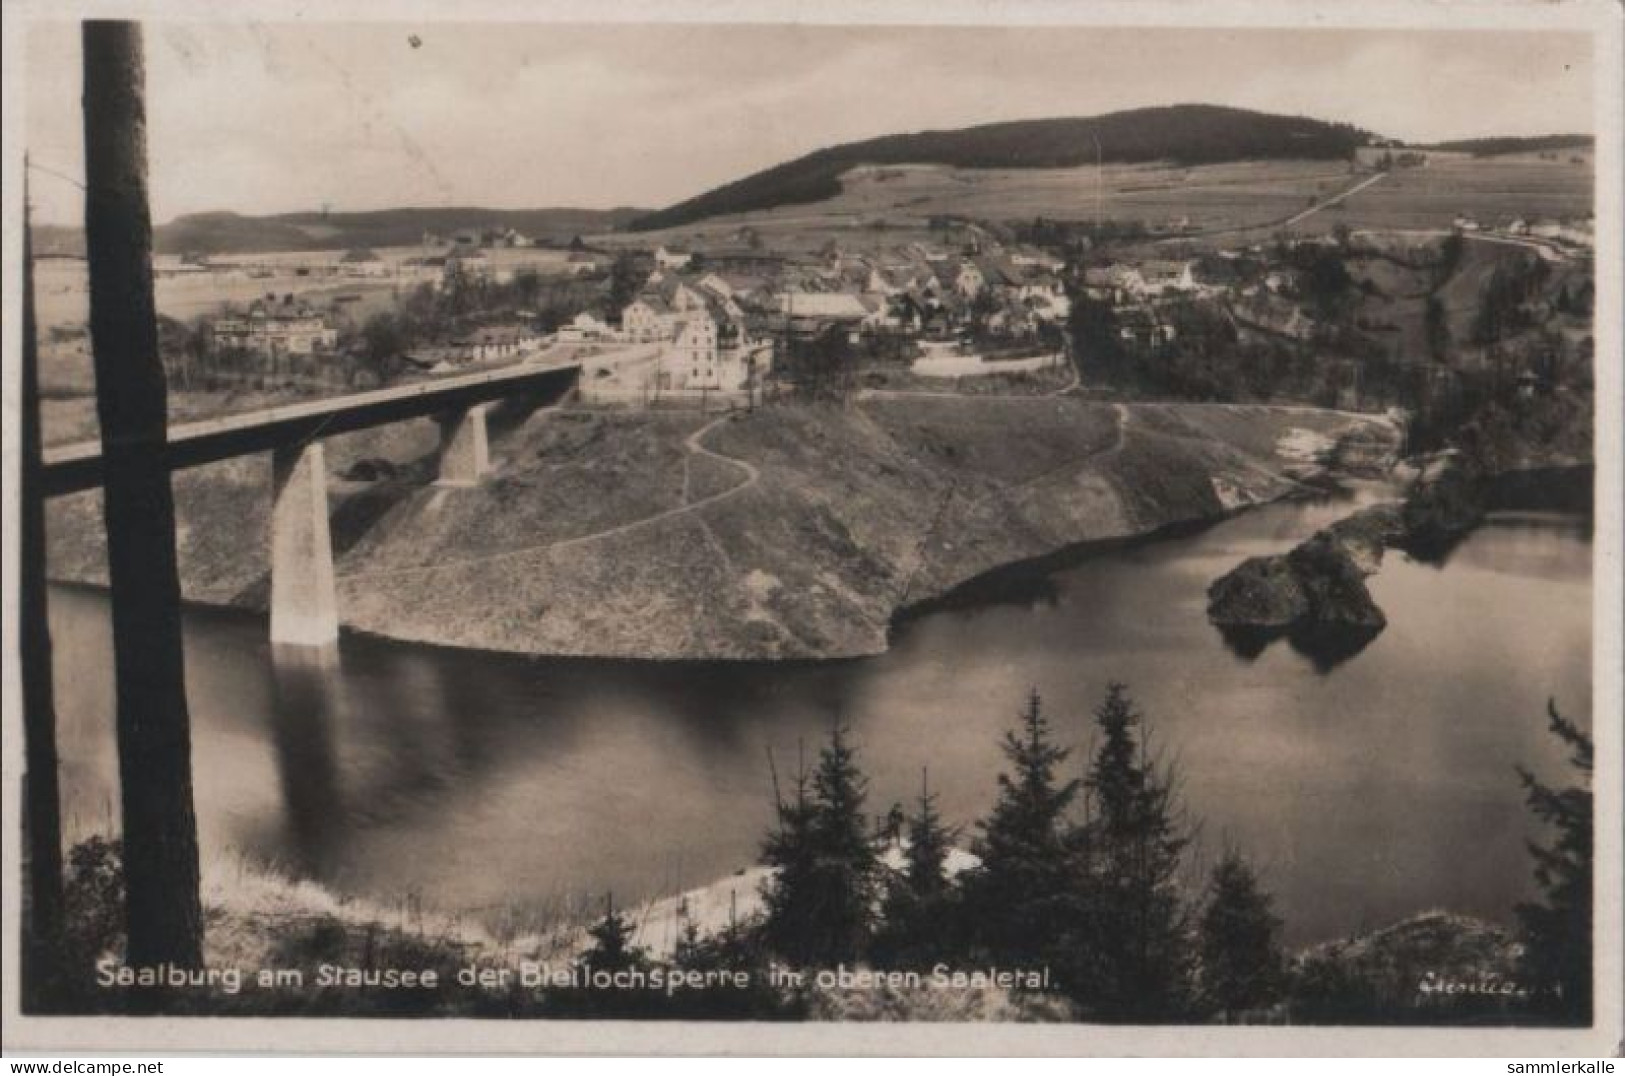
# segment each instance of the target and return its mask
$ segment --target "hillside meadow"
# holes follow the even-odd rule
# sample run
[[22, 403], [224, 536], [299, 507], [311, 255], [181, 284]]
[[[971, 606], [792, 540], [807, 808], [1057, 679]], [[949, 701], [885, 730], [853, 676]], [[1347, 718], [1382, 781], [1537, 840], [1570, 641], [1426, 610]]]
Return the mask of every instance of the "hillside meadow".
[[[1035, 217], [1079, 221], [1143, 222], [1149, 226], [1184, 225], [1196, 233], [1263, 236], [1307, 210], [1358, 185], [1375, 174], [1336, 160], [1268, 160], [1185, 166], [1162, 162], [1042, 169], [977, 169], [917, 164], [856, 166], [840, 176], [841, 193], [824, 201], [714, 217], [682, 227], [596, 237], [604, 245], [628, 247], [680, 242], [699, 246], [732, 242], [742, 227], [754, 228], [767, 250], [788, 253], [810, 253], [832, 237], [853, 248], [890, 245], [928, 236], [930, 218], [951, 216], [984, 221], [1028, 221]], [[1439, 159], [1422, 168], [1397, 169], [1354, 194], [1294, 222], [1293, 231], [1327, 232], [1338, 226], [1379, 229], [1449, 229], [1460, 214], [1491, 224], [1526, 218], [1586, 216], [1593, 210], [1593, 168], [1589, 153], [1561, 154], [1551, 160], [1532, 155]]]

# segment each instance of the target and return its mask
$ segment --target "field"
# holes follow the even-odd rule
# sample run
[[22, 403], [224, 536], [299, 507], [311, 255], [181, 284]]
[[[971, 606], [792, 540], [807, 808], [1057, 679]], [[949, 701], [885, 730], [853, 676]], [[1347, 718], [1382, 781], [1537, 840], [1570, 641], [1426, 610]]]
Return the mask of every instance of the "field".
[[1585, 163], [1574, 164], [1568, 154], [1560, 154], [1556, 161], [1525, 156], [1441, 160], [1425, 168], [1396, 169], [1383, 180], [1348, 198], [1342, 210], [1329, 210], [1303, 221], [1303, 230], [1328, 230], [1341, 220], [1356, 228], [1397, 229], [1447, 229], [1459, 213], [1489, 225], [1505, 224], [1519, 218], [1587, 216], [1593, 211], [1593, 173], [1590, 155], [1578, 155]]
[[882, 241], [897, 243], [896, 230], [923, 232], [931, 216], [954, 215], [981, 220], [1030, 220], [1035, 217], [1081, 220], [1108, 219], [1163, 224], [1182, 219], [1202, 230], [1268, 224], [1303, 210], [1312, 199], [1332, 195], [1353, 182], [1346, 163], [1322, 161], [1268, 161], [1185, 167], [1158, 164], [1110, 164], [1097, 171], [1093, 166], [1057, 169], [968, 169], [929, 165], [860, 167], [845, 174], [842, 194], [825, 202], [720, 217], [682, 228], [603, 239], [608, 242], [722, 239], [747, 223], [761, 234], [764, 245], [775, 250], [814, 249], [830, 231], [869, 229], [882, 220], [891, 236], [881, 233]]
[[[724, 216], [670, 230], [597, 237], [604, 245], [652, 245], [659, 242], [726, 243], [746, 224], [755, 229], [768, 249], [793, 253], [815, 250], [832, 235], [854, 248], [890, 245], [926, 236], [930, 217], [950, 215], [988, 221], [1026, 221], [1038, 216], [1067, 220], [1139, 221], [1151, 226], [1184, 223], [1199, 233], [1262, 234], [1374, 175], [1341, 162], [1283, 160], [1180, 167], [1160, 163], [1055, 169], [969, 169], [930, 165], [860, 166], [843, 175], [843, 193], [823, 202]], [[1554, 161], [1532, 156], [1440, 158], [1427, 167], [1396, 170], [1345, 200], [1303, 218], [1292, 226], [1302, 232], [1328, 231], [1343, 222], [1353, 228], [1448, 229], [1457, 215], [1466, 214], [1490, 225], [1522, 218], [1585, 216], [1592, 211], [1593, 170], [1589, 154], [1559, 154]]]
[[[440, 269], [406, 265], [406, 260], [444, 251], [414, 246], [375, 249], [387, 269], [377, 276], [337, 276], [344, 250], [213, 255], [208, 261], [222, 270], [178, 275], [160, 273], [154, 280], [158, 313], [181, 321], [216, 312], [225, 304], [246, 305], [269, 294], [279, 297], [291, 294], [314, 305], [325, 305], [342, 296], [356, 298], [340, 305], [352, 306], [351, 315], [362, 317], [391, 305], [398, 293], [439, 277]], [[88, 315], [87, 264], [80, 259], [48, 258], [36, 262], [36, 316], [41, 331], [84, 324]], [[565, 272], [568, 251], [535, 247], [485, 250], [491, 269], [496, 273], [528, 268], [546, 276]], [[169, 265], [174, 259], [158, 258], [157, 265]]]

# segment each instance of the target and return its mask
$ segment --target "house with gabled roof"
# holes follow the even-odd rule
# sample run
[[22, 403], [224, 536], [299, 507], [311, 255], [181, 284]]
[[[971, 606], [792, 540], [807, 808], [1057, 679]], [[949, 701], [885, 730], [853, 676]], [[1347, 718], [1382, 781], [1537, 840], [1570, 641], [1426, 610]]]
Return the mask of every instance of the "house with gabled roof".
[[452, 344], [455, 355], [460, 362], [487, 362], [518, 358], [536, 351], [541, 344], [540, 337], [524, 325], [479, 326]]
[[654, 253], [654, 259], [658, 268], [666, 270], [679, 270], [687, 267], [692, 259], [692, 254], [675, 246], [660, 245]]
[[1193, 262], [1188, 260], [1147, 260], [1139, 264], [1139, 271], [1143, 281], [1143, 293], [1148, 294], [1159, 294], [1165, 291], [1192, 292], [1199, 289], [1194, 275]]
[[644, 292], [635, 297], [622, 311], [621, 324], [623, 334], [629, 342], [648, 342], [665, 339], [673, 312], [669, 303], [656, 292]]
[[390, 272], [390, 265], [369, 247], [355, 247], [346, 251], [339, 261], [340, 272], [347, 276], [362, 277], [384, 276]]

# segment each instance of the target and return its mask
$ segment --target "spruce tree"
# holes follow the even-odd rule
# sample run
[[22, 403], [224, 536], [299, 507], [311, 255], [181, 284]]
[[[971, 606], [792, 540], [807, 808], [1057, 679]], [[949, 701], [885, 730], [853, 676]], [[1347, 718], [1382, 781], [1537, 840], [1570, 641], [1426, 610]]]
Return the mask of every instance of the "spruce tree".
[[679, 911], [679, 917], [682, 921], [682, 927], [673, 948], [672, 963], [674, 967], [686, 970], [697, 970], [703, 968], [707, 962], [708, 952], [704, 937], [699, 929], [697, 921], [688, 915], [686, 907], [681, 907]]
[[606, 898], [605, 916], [587, 930], [594, 943], [582, 956], [581, 962], [595, 971], [612, 972], [649, 966], [649, 958], [645, 949], [632, 945], [633, 927], [626, 917], [615, 910], [611, 898]]
[[944, 824], [935, 807], [935, 796], [929, 791], [928, 774], [922, 774], [922, 787], [917, 812], [907, 819], [907, 847], [905, 853], [904, 881], [909, 891], [918, 899], [928, 900], [940, 897], [947, 888], [946, 865], [954, 835]]
[[1545, 899], [1518, 905], [1517, 911], [1525, 947], [1524, 974], [1537, 990], [1537, 1006], [1559, 1019], [1582, 1026], [1592, 1023], [1593, 797], [1591, 786], [1595, 743], [1548, 701], [1549, 729], [1572, 750], [1571, 763], [1580, 777], [1579, 784], [1563, 788], [1547, 787], [1521, 766], [1519, 772], [1530, 809], [1542, 821], [1558, 831], [1550, 845], [1530, 844], [1535, 876]]
[[980, 834], [972, 846], [981, 863], [964, 880], [967, 928], [979, 955], [1012, 965], [1042, 966], [1073, 913], [1077, 871], [1075, 850], [1067, 838], [1066, 813], [1080, 791], [1079, 779], [1061, 781], [1057, 772], [1071, 752], [1054, 744], [1037, 690], [1031, 693], [1018, 730], [1007, 732], [1002, 747], [1010, 769], [998, 777], [999, 794], [990, 815], [979, 823]]
[[1142, 722], [1123, 684], [1112, 683], [1095, 717], [1102, 738], [1086, 781], [1094, 817], [1086, 830], [1090, 868], [1079, 935], [1070, 948], [1077, 973], [1069, 976], [1074, 997], [1103, 1019], [1145, 1022], [1177, 1019], [1187, 1003], [1190, 965], [1186, 914], [1177, 884], [1180, 856], [1188, 840], [1176, 824], [1171, 783], [1145, 756]]
[[808, 779], [804, 766], [798, 766], [790, 796], [778, 795], [775, 781], [777, 828], [769, 834], [763, 845], [762, 862], [774, 870], [762, 889], [765, 914], [762, 930], [764, 942], [770, 950], [790, 958], [799, 957], [807, 946], [805, 940], [816, 917], [814, 882], [817, 868], [813, 829], [813, 808], [809, 798]]
[[809, 789], [804, 775], [798, 774], [795, 802], [779, 805], [780, 827], [765, 844], [763, 860], [777, 871], [764, 892], [768, 912], [763, 932], [770, 948], [784, 958], [800, 965], [829, 966], [857, 959], [865, 953], [875, 925], [879, 859], [869, 834], [863, 807], [867, 788], [843, 726], [836, 724], [812, 777]]
[[1243, 856], [1233, 850], [1226, 853], [1214, 869], [1199, 924], [1200, 952], [1199, 990], [1204, 1010], [1228, 1022], [1241, 1012], [1266, 1007], [1281, 997], [1285, 979], [1285, 965], [1280, 943], [1281, 920], [1273, 913], [1271, 897], [1260, 886], [1255, 871]]
[[906, 837], [902, 868], [889, 876], [882, 908], [882, 923], [874, 945], [877, 963], [901, 967], [931, 963], [953, 948], [953, 893], [946, 872], [947, 858], [956, 834], [943, 823], [924, 774], [916, 811], [905, 819]]

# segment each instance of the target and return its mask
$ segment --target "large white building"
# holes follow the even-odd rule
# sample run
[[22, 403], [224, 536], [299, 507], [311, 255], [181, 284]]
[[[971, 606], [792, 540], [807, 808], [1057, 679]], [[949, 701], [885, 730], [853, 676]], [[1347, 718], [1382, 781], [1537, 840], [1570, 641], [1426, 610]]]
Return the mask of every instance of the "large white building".
[[622, 310], [621, 335], [629, 343], [660, 343], [659, 374], [660, 388], [676, 390], [707, 390], [736, 391], [747, 386], [750, 373], [747, 344], [740, 309], [732, 298], [666, 273]]
[[337, 330], [328, 327], [322, 316], [302, 305], [283, 304], [276, 307], [257, 302], [246, 315], [216, 318], [211, 327], [213, 343], [217, 349], [251, 351], [265, 356], [308, 355], [334, 348], [337, 342]]

